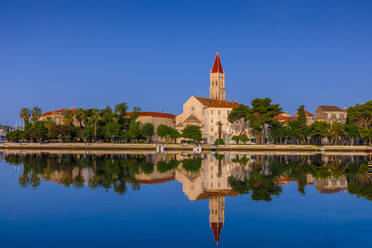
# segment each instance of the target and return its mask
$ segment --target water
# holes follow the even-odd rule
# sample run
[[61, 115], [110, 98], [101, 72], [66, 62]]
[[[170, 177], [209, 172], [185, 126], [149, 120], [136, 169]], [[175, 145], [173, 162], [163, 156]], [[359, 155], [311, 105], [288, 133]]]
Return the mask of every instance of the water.
[[368, 175], [368, 160], [372, 159], [364, 155], [281, 155], [225, 153], [196, 156], [188, 154], [84, 154], [79, 154], [0, 154], [0, 247], [193, 247], [227, 247], [372, 247], [372, 175]]

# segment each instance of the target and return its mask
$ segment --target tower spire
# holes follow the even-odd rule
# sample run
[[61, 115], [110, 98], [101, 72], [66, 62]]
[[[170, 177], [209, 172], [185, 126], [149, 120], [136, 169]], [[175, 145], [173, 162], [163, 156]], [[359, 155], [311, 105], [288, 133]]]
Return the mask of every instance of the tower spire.
[[217, 51], [214, 62], [211, 72], [212, 73], [224, 73], [224, 71], [223, 71], [219, 55], [218, 51]]
[[225, 75], [222, 66], [218, 51], [217, 51], [212, 68], [210, 72], [210, 99], [224, 101], [226, 100], [225, 85]]

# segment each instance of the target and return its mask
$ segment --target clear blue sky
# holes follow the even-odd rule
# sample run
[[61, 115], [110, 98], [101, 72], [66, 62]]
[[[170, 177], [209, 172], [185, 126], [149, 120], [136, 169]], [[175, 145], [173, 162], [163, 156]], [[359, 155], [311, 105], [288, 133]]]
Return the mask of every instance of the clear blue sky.
[[21, 108], [38, 105], [45, 111], [69, 107], [96, 107], [100, 108], [122, 102], [127, 102], [131, 108], [137, 106], [146, 111], [162, 111], [177, 114], [182, 111], [182, 105], [191, 95], [208, 96], [209, 74], [216, 51], [220, 52], [223, 67], [226, 73], [227, 99], [247, 104], [257, 97], [270, 97], [284, 109], [293, 113], [300, 104], [305, 104], [307, 110], [314, 111], [318, 104], [345, 106], [362, 103], [372, 99], [372, 1], [367, 0], [333, 1], [324, 0], [292, 1], [265, 0], [249, 1], [98, 1], [12, 1], [1, 0], [0, 5], [0, 78], [1, 91], [0, 104], [0, 122], [14, 123]]

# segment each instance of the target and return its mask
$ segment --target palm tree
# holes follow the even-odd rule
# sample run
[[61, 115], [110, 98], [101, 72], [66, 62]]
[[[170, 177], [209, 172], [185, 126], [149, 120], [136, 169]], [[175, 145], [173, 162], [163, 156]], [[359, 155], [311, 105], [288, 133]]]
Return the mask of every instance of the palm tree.
[[40, 108], [36, 106], [36, 108], [35, 106], [31, 112], [32, 112], [32, 121], [34, 122], [38, 121], [41, 116], [41, 110]]
[[84, 110], [82, 108], [78, 108], [80, 109], [75, 110], [75, 115], [76, 119], [79, 123], [79, 125], [81, 128], [84, 117]]
[[67, 126], [71, 126], [73, 122], [74, 115], [72, 111], [70, 110], [66, 110], [65, 114], [64, 115], [64, 120], [63, 120], [65, 125]]
[[20, 116], [23, 120], [25, 124], [28, 123], [31, 115], [31, 112], [29, 108], [22, 108], [20, 112]]
[[93, 110], [92, 108], [92, 114], [93, 112], [92, 116], [94, 123], [94, 134], [95, 140], [96, 142], [97, 132], [97, 122], [100, 117], [100, 113], [98, 109], [94, 108]]
[[222, 122], [220, 121], [217, 122], [218, 129], [218, 133], [219, 139], [221, 139], [222, 133]]

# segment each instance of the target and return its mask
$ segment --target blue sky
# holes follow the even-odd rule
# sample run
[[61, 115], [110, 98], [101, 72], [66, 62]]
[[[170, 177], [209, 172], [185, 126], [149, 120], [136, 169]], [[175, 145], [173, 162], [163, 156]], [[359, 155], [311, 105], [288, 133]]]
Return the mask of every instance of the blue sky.
[[1, 0], [0, 5], [0, 84], [1, 88], [0, 109], [0, 122], [14, 124], [21, 107], [39, 106], [45, 111], [69, 107], [96, 107], [100, 108], [122, 102], [127, 102], [131, 108], [137, 106], [146, 111], [161, 111], [179, 114], [182, 110], [182, 105], [191, 95], [208, 96], [209, 74], [216, 51], [219, 51], [226, 76], [227, 98], [248, 105], [255, 97], [269, 97], [292, 114], [301, 103], [313, 112], [318, 105], [337, 105], [341, 107], [372, 100], [372, 1], [330, 1], [326, 0], [298, 1], [259, 0], [255, 1], [45, 1], [11, 1]]

